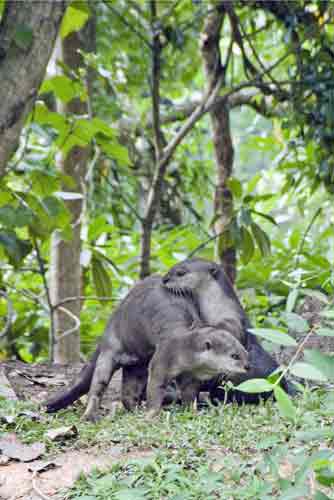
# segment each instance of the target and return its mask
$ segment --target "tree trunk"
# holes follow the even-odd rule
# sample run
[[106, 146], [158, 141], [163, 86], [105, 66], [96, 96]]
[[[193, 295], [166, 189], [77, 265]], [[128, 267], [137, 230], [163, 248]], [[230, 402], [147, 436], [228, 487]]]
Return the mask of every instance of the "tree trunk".
[[[216, 220], [214, 227], [215, 232], [218, 236], [216, 242], [216, 254], [218, 258], [232, 282], [234, 282], [236, 273], [236, 264], [235, 249], [231, 240], [230, 229], [230, 225], [233, 212], [233, 200], [231, 191], [228, 187], [227, 182], [232, 172], [234, 154], [231, 133], [229, 112], [229, 108], [224, 100], [218, 98], [217, 102], [210, 111], [210, 115], [212, 126], [214, 151], [217, 168], [217, 183], [215, 192], [214, 209]], [[205, 24], [201, 37], [201, 48], [203, 60], [209, 88], [213, 87], [225, 70], [222, 65], [219, 43], [221, 30], [224, 20], [225, 12], [221, 7], [216, 9], [211, 6]]]
[[[73, 237], [71, 241], [65, 241], [61, 239], [60, 235], [56, 232], [52, 239], [50, 288], [52, 295], [52, 301], [54, 306], [68, 298], [81, 296], [81, 266], [80, 262], [81, 246], [81, 224], [83, 205], [83, 199], [66, 201], [72, 215]], [[79, 362], [80, 358], [80, 335], [79, 326], [69, 335], [63, 335], [75, 326], [74, 317], [79, 319], [82, 302], [78, 299], [67, 303], [64, 307], [69, 313], [57, 307], [54, 312], [55, 337], [54, 356], [54, 361], [63, 364]], [[62, 61], [75, 72], [84, 65], [79, 51], [91, 50], [95, 44], [95, 31], [92, 27], [95, 19], [91, 19], [85, 27], [80, 32], [72, 33], [61, 42]], [[83, 186], [90, 147], [83, 148], [75, 146], [65, 158], [59, 155], [58, 166], [63, 173], [71, 177], [75, 182], [75, 187], [68, 190], [83, 194]], [[81, 115], [88, 114], [88, 103], [75, 99], [65, 106], [59, 103], [57, 111]], [[64, 191], [69, 189], [63, 186]]]
[[26, 117], [31, 110], [45, 73], [46, 67], [53, 49], [60, 23], [66, 7], [66, 1], [37, 1], [22, 2], [7, 1], [0, 27], [0, 100], [1, 104], [0, 113], [0, 178], [5, 175], [8, 161], [17, 147], [21, 131]]

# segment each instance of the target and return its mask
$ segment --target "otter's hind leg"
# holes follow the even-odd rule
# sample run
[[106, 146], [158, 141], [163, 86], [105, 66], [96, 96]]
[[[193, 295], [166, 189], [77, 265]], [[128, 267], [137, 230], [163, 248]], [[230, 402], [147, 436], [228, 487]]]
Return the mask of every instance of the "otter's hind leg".
[[112, 348], [108, 348], [103, 350], [98, 358], [89, 393], [87, 407], [83, 416], [87, 420], [96, 421], [102, 397], [115, 371], [120, 368], [120, 364], [118, 360], [116, 361]]
[[143, 365], [136, 365], [134, 366], [123, 367], [122, 372], [122, 402], [125, 408], [130, 411], [134, 410], [141, 402], [144, 399], [148, 376], [148, 370], [147, 366]]

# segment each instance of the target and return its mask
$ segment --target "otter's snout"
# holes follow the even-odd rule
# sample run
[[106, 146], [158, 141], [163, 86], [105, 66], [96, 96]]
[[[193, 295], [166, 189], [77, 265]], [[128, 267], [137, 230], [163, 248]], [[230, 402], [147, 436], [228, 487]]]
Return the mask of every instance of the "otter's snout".
[[250, 364], [248, 363], [244, 365], [244, 368], [247, 372], [250, 368]]

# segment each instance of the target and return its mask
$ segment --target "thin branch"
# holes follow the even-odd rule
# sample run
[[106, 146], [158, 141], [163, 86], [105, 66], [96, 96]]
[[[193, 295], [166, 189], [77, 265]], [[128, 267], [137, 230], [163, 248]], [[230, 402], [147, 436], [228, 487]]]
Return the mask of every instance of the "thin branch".
[[151, 45], [149, 41], [144, 37], [140, 31], [139, 31], [130, 23], [127, 20], [119, 11], [112, 6], [109, 0], [103, 0], [103, 3], [107, 6], [109, 10], [115, 14], [121, 21], [124, 25], [128, 27], [145, 45], [147, 47], [151, 50]]
[[49, 345], [49, 360], [53, 360], [55, 340], [54, 312], [50, 292], [46, 277], [46, 272], [43, 260], [41, 256], [40, 249], [36, 238], [33, 236], [33, 245], [36, 252], [36, 256], [38, 264], [42, 278], [48, 306], [49, 310], [50, 318]]
[[60, 301], [56, 304], [53, 306], [54, 310], [62, 306], [67, 303], [72, 302], [79, 301], [77, 300], [84, 301], [88, 300], [105, 301], [114, 301], [113, 297], [109, 296], [105, 297], [93, 296], [75, 296], [71, 297], [67, 297], [67, 298]]
[[[119, 183], [119, 188], [120, 188], [117, 192], [117, 193], [125, 204], [130, 210], [137, 219], [141, 222], [143, 221], [143, 218], [132, 204], [128, 201], [127, 197], [123, 194], [122, 189], [120, 184]], [[114, 187], [110, 180], [107, 178], [106, 177], [106, 182], [112, 187]]]
[[38, 472], [39, 471], [35, 470], [32, 475], [32, 488], [35, 493], [43, 500], [50, 500], [51, 497], [45, 494], [41, 491], [37, 485], [36, 480], [38, 473]]
[[305, 231], [298, 247], [296, 257], [295, 269], [297, 269], [300, 260], [300, 256], [303, 250], [303, 249], [307, 236], [316, 220], [318, 217], [322, 212], [322, 207], [319, 207], [314, 214]]
[[213, 241], [219, 237], [224, 233], [222, 232], [220, 232], [210, 237], [204, 242], [199, 245], [187, 255], [187, 259], [191, 258], [199, 251], [206, 247], [209, 243]]
[[59, 341], [68, 336], [78, 331], [80, 327], [81, 323], [79, 318], [73, 313], [66, 308], [63, 308], [65, 307], [58, 305], [58, 309], [69, 316], [74, 322], [74, 326], [67, 330], [62, 334], [55, 339], [55, 344], [59, 343]]
[[4, 326], [4, 327], [0, 333], [0, 340], [6, 336], [9, 332], [12, 322], [14, 311], [12, 302], [7, 293], [1, 290], [0, 291], [0, 296], [1, 296], [6, 300], [7, 304], [7, 309], [6, 322]]

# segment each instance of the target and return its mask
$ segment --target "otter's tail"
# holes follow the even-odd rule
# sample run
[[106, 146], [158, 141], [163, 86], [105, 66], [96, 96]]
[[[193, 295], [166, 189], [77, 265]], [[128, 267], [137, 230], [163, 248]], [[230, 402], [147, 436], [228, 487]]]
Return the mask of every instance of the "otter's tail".
[[88, 393], [90, 388], [91, 383], [96, 365], [97, 359], [100, 353], [100, 346], [98, 346], [92, 357], [86, 365], [82, 369], [78, 377], [78, 381], [64, 392], [55, 396], [46, 402], [46, 409], [47, 413], [52, 413], [69, 406], [83, 395]]

